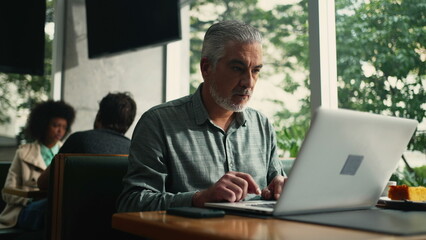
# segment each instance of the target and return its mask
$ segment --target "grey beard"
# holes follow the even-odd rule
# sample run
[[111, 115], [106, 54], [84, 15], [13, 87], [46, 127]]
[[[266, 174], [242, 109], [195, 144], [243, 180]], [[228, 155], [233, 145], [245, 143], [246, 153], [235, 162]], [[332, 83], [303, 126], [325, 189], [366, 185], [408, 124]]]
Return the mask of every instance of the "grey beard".
[[220, 97], [216, 90], [216, 87], [215, 82], [213, 82], [209, 89], [209, 91], [212, 97], [216, 103], [217, 104], [223, 108], [230, 111], [237, 112], [241, 112], [247, 107], [246, 104], [236, 104], [232, 103], [231, 97], [227, 98]]

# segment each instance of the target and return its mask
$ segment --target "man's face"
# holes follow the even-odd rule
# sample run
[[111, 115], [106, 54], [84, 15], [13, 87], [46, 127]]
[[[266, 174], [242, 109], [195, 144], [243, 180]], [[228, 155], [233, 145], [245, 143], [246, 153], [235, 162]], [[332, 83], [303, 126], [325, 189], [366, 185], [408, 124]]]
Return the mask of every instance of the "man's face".
[[241, 111], [245, 108], [253, 92], [253, 90], [259, 76], [260, 69], [262, 68], [262, 48], [260, 43], [245, 43], [245, 44], [230, 42], [225, 46], [225, 55], [217, 62], [216, 69], [213, 69], [210, 65], [209, 73], [204, 76], [205, 85], [209, 88], [210, 95], [219, 106], [227, 110], [236, 112]]

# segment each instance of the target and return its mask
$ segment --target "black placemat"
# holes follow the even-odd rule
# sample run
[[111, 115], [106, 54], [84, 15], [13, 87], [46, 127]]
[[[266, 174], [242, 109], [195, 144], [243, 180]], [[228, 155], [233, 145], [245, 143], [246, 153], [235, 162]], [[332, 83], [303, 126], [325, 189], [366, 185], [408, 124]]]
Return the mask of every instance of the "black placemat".
[[397, 235], [415, 235], [426, 234], [426, 211], [408, 211], [374, 208], [372, 209], [325, 213], [309, 214], [303, 215], [285, 216], [277, 217], [281, 219], [310, 223], [355, 229], [388, 234]]

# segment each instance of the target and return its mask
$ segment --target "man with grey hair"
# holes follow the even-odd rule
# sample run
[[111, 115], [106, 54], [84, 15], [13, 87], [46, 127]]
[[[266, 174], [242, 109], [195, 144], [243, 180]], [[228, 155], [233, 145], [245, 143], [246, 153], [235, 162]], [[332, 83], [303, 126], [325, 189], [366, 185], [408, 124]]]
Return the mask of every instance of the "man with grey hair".
[[262, 38], [258, 30], [247, 24], [236, 21], [224, 21], [212, 25], [205, 34], [200, 67], [204, 81], [193, 95], [188, 96], [153, 107], [142, 115], [134, 131], [130, 149], [128, 171], [124, 179], [124, 188], [118, 200], [118, 212], [157, 210], [165, 210], [172, 207], [190, 206], [203, 207], [205, 202], [225, 201], [234, 202], [260, 195], [266, 199], [277, 199], [287, 178], [277, 157], [276, 135], [272, 126], [266, 117], [257, 111], [246, 106], [252, 94], [262, 66]]

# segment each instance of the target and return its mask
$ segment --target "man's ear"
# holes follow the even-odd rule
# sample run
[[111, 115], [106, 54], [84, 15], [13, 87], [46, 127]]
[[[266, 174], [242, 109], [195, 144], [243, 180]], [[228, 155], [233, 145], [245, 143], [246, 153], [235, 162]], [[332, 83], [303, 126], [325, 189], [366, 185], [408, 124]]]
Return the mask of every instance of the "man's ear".
[[205, 57], [203, 57], [200, 62], [200, 67], [201, 73], [203, 77], [207, 76], [209, 73], [209, 72], [211, 65], [209, 60]]

